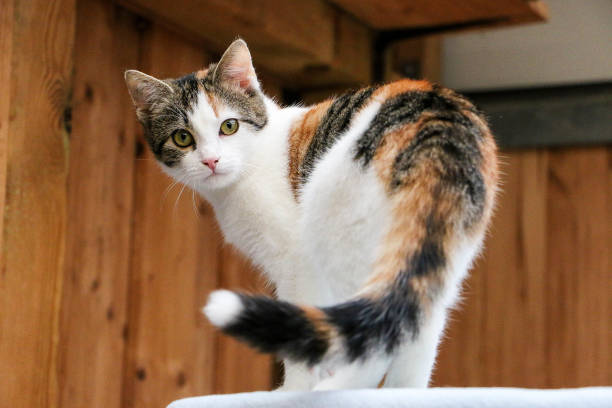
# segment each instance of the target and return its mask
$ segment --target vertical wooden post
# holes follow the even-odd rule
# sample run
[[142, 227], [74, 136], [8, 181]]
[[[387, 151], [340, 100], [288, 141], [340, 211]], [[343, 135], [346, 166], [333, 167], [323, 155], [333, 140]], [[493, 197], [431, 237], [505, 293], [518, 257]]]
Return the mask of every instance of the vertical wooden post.
[[66, 187], [68, 163], [69, 135], [65, 117], [70, 97], [75, 16], [75, 0], [29, 0], [2, 1], [0, 73], [2, 81], [0, 143], [0, 161], [0, 175], [4, 204], [4, 220], [2, 226], [2, 248], [0, 264], [0, 393], [3, 402], [13, 407], [56, 407], [58, 398], [57, 359], [58, 332], [66, 216]]
[[415, 79], [425, 79], [435, 82], [439, 82], [441, 78], [441, 40], [439, 36], [429, 36], [431, 37], [418, 38], [403, 40], [389, 46], [384, 57], [384, 63], [383, 74], [386, 81], [390, 81], [408, 77]]
[[[8, 128], [10, 112], [10, 85], [13, 37], [13, 30], [14, 0], [7, 0], [0, 2], [0, 89], [4, 90], [0, 95], [0, 251], [3, 249], [4, 213], [7, 170]], [[2, 258], [2, 252], [0, 252], [0, 258]]]
[[[216, 287], [219, 250], [222, 242], [211, 210], [205, 205], [200, 209], [197, 201], [192, 201], [192, 191], [180, 184], [171, 187], [174, 181], [162, 173], [144, 140], [139, 137], [134, 170], [134, 193], [131, 270], [129, 288], [129, 315], [128, 340], [124, 370], [123, 407], [162, 406], [177, 398], [211, 393], [213, 388], [215, 341], [213, 327], [206, 322], [200, 310], [208, 293]], [[202, 68], [209, 59], [202, 49], [174, 33], [154, 25], [142, 32], [140, 69], [159, 78], [175, 77]]]
[[123, 70], [137, 66], [138, 58], [139, 34], [132, 23], [133, 16], [117, 8], [113, 3], [102, 0], [78, 0], [75, 49], [75, 71], [72, 110], [72, 124], [67, 199], [68, 211], [65, 266], [61, 314], [59, 366], [60, 404], [61, 408], [119, 408], [121, 401], [122, 377], [127, 307], [127, 283], [129, 279], [135, 132], [135, 119], [132, 104], [123, 82]]

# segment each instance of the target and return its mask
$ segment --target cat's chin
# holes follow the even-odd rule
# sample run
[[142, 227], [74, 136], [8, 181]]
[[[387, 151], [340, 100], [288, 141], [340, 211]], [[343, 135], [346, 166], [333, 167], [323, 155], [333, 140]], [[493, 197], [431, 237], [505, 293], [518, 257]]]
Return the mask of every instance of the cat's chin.
[[231, 173], [215, 173], [207, 177], [203, 180], [198, 183], [200, 188], [211, 191], [212, 190], [217, 190], [227, 188], [235, 182], [237, 177]]

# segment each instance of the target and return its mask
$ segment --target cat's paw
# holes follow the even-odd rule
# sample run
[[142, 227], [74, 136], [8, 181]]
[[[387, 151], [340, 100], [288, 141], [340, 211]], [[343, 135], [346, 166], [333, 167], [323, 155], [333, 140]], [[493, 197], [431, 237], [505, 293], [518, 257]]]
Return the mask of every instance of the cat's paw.
[[228, 290], [216, 290], [211, 293], [205, 306], [202, 311], [213, 325], [223, 328], [235, 321], [242, 311], [244, 307], [240, 298], [237, 294]]

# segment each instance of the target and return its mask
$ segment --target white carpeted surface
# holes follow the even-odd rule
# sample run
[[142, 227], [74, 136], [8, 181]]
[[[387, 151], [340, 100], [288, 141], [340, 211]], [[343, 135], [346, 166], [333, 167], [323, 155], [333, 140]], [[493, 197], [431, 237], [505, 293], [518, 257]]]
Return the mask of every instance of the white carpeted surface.
[[469, 408], [524, 408], [557, 407], [580, 408], [612, 408], [612, 387], [591, 387], [585, 388], [544, 390], [540, 389], [505, 388], [439, 388], [417, 389], [377, 389], [310, 392], [260, 392], [206, 396], [181, 399], [170, 404], [167, 408], [235, 408], [239, 407], [252, 408], [399, 408]]

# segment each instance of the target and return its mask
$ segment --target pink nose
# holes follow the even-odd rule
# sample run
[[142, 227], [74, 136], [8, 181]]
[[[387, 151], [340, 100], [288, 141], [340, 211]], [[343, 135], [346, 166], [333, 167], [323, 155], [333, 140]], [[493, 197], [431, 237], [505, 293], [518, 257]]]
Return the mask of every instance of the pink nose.
[[202, 163], [208, 167], [214, 172], [215, 169], [218, 162], [219, 162], [219, 158], [208, 158], [210, 159], [206, 159], [202, 160]]

